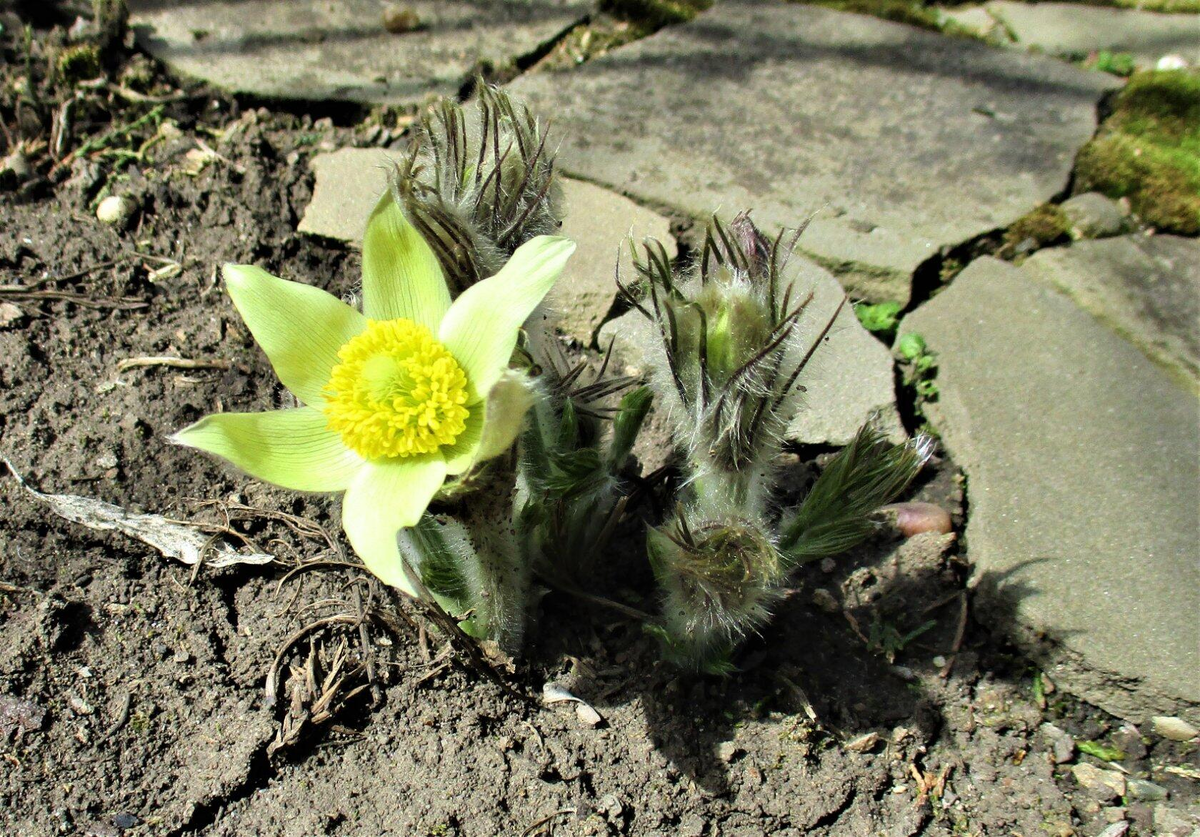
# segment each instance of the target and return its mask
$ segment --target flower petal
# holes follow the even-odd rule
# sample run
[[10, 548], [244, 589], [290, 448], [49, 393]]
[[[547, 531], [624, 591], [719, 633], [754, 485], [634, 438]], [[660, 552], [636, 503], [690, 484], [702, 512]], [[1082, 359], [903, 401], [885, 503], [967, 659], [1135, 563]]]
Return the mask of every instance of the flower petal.
[[254, 413], [224, 413], [210, 415], [170, 437], [174, 442], [218, 455], [254, 477], [292, 490], [319, 492], [343, 491], [349, 486], [356, 471], [364, 465], [363, 460], [343, 444], [338, 434], [327, 429], [325, 416], [315, 409], [303, 408]]
[[485, 396], [507, 367], [516, 343], [518, 329], [539, 304], [561, 274], [575, 247], [574, 242], [562, 237], [539, 236], [522, 245], [497, 274], [474, 285], [457, 298], [441, 323], [439, 337], [465, 370], [474, 396]]
[[327, 292], [315, 287], [274, 277], [258, 267], [243, 265], [225, 265], [224, 274], [227, 289], [236, 307], [256, 340], [265, 352], [281, 382], [305, 404], [320, 405], [325, 402], [320, 390], [327, 384], [341, 347], [365, 328], [366, 320], [360, 313]]
[[501, 378], [492, 387], [487, 398], [471, 406], [466, 428], [453, 445], [442, 449], [449, 475], [456, 475], [467, 471], [475, 464], [501, 455], [510, 448], [524, 427], [525, 415], [533, 404], [535, 396], [531, 380], [525, 373], [506, 369]]
[[434, 334], [450, 306], [450, 295], [440, 264], [429, 245], [406, 217], [389, 190], [380, 200], [368, 221], [363, 244], [363, 297], [365, 314], [372, 319], [383, 320], [406, 318], [425, 326]]
[[397, 534], [401, 528], [415, 525], [445, 478], [447, 468], [441, 457], [432, 456], [397, 458], [366, 463], [355, 476], [344, 497], [342, 511], [343, 527], [352, 545], [369, 570], [384, 582], [415, 598], [419, 596], [398, 546]]
[[464, 431], [459, 435], [453, 444], [442, 448], [441, 451], [446, 463], [447, 474], [452, 476], [464, 473], [478, 460], [478, 452], [483, 439], [487, 407], [486, 402], [482, 400], [468, 407], [469, 412]]

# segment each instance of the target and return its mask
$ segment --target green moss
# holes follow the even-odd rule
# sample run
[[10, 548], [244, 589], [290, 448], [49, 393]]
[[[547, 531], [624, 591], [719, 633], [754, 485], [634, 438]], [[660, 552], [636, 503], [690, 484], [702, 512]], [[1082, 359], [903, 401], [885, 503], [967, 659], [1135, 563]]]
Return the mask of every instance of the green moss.
[[101, 54], [98, 47], [92, 44], [81, 44], [68, 47], [59, 55], [56, 66], [59, 77], [65, 82], [72, 85], [81, 81], [95, 78], [102, 74]]
[[1076, 191], [1099, 191], [1113, 198], [1128, 197], [1134, 211], [1150, 224], [1164, 230], [1193, 235], [1200, 234], [1200, 73], [1185, 71], [1144, 72], [1134, 76], [1118, 96], [1113, 111], [1096, 138], [1081, 150], [1076, 164]]
[[1031, 239], [1039, 249], [1069, 237], [1070, 222], [1061, 208], [1052, 204], [1041, 204], [1025, 216], [1019, 219], [1005, 232], [1004, 243], [1007, 248], [1014, 248]]
[[1129, 77], [1134, 73], [1136, 66], [1132, 55], [1124, 52], [1113, 52], [1106, 50], [1101, 50], [1096, 54], [1093, 65], [1096, 70], [1123, 77]]
[[1090, 5], [1138, 9], [1146, 11], [1174, 13], [1200, 13], [1200, 0], [1068, 0], [1068, 2], [1078, 2], [1083, 5]]
[[687, 22], [712, 5], [713, 0], [602, 0], [601, 6], [602, 10], [623, 18], [657, 29], [669, 25]]

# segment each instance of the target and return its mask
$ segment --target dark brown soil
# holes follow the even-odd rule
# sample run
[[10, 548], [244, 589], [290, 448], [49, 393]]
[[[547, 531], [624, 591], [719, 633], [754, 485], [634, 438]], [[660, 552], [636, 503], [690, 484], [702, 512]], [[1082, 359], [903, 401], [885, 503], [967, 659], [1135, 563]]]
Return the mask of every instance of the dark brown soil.
[[[215, 279], [221, 262], [250, 262], [345, 295], [355, 291], [358, 255], [294, 232], [312, 187], [306, 161], [321, 148], [392, 141], [379, 117], [340, 116], [345, 126], [282, 110], [253, 110], [210, 91], [178, 90], [151, 64], [151, 93], [171, 98], [160, 115], [176, 124], [139, 159], [90, 152], [61, 167], [44, 149], [32, 152], [33, 174], [0, 194], [0, 303], [16, 304], [21, 314], [0, 329], [0, 454], [41, 491], [88, 495], [131, 509], [223, 525], [279, 556], [279, 565], [194, 571], [122, 536], [100, 534], [58, 518], [5, 473], [0, 491], [0, 832], [16, 835], [607, 835], [1094, 835], [1122, 800], [1093, 800], [1052, 759], [1038, 726], [1048, 719], [1087, 739], [1109, 740], [1120, 723], [1053, 693], [1040, 708], [1032, 669], [971, 620], [962, 551], [952, 540], [881, 538], [830, 568], [806, 567], [770, 628], [739, 657], [740, 673], [726, 679], [684, 676], [659, 662], [656, 646], [635, 619], [551, 593], [542, 602], [535, 643], [510, 679], [513, 690], [535, 696], [551, 680], [589, 701], [605, 719], [596, 729], [581, 724], [569, 703], [546, 707], [513, 696], [445, 655], [441, 636], [418, 616], [416, 624], [353, 567], [324, 567], [281, 582], [301, 561], [344, 561], [335, 499], [276, 491], [167, 442], [167, 435], [213, 409], [262, 410], [287, 400]], [[633, 518], [607, 558], [612, 585], [604, 594], [652, 611], [653, 593], [640, 542], [640, 521]], [[71, 147], [149, 112], [152, 106], [93, 91]], [[1189, 780], [1160, 770], [1198, 757], [1156, 740], [1123, 763], [1189, 800]], [[362, 633], [345, 618], [287, 644], [276, 701], [264, 688], [276, 654], [296, 631], [321, 617], [375, 613]], [[963, 513], [962, 492], [951, 462], [940, 463], [916, 494]], [[129, 196], [139, 208], [127, 229], [98, 223], [93, 204], [105, 192]], [[226, 369], [140, 368], [117, 372], [122, 359], [161, 355], [230, 363]], [[12, 16], [4, 17], [5, 90], [23, 74]], [[48, 130], [56, 102], [24, 116], [26, 138]], [[1133, 834], [1152, 834], [1150, 804], [1132, 803]], [[815, 452], [801, 452], [788, 468], [790, 481], [803, 485]], [[147, 60], [119, 49], [111, 75]], [[20, 121], [11, 97], [0, 104], [10, 127]], [[52, 45], [62, 32], [39, 27], [34, 39]]]

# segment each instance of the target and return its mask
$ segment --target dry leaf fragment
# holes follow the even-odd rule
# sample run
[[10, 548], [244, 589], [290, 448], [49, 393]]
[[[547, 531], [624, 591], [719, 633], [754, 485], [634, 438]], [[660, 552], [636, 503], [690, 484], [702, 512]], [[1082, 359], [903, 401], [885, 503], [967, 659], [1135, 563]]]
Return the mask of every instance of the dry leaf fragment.
[[550, 705], [563, 702], [574, 702], [577, 716], [581, 723], [592, 728], [599, 726], [605, 720], [592, 706], [557, 683], [548, 682], [543, 685], [543, 704]]
[[154, 514], [137, 514], [120, 507], [94, 499], [76, 495], [42, 493], [28, 486], [11, 464], [5, 459], [5, 464], [21, 485], [29, 494], [48, 505], [54, 514], [97, 531], [117, 531], [153, 547], [166, 557], [176, 559], [188, 565], [195, 565], [203, 559], [208, 566], [218, 568], [236, 564], [265, 564], [273, 561], [275, 556], [257, 552], [241, 553], [227, 543], [215, 542], [212, 537], [193, 524], [173, 520]]

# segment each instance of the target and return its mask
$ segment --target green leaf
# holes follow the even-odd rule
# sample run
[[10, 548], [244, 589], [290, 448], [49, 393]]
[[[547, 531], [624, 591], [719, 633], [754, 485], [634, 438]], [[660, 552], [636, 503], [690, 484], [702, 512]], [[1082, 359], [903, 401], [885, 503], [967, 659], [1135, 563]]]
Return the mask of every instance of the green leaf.
[[560, 276], [575, 247], [575, 243], [561, 237], [539, 236], [521, 246], [497, 274], [470, 287], [455, 300], [440, 326], [438, 337], [464, 369], [473, 392], [478, 398], [486, 395], [508, 366], [516, 343], [519, 329]]
[[1109, 746], [1095, 741], [1087, 740], [1080, 740], [1075, 743], [1080, 752], [1087, 754], [1106, 762], [1118, 762], [1126, 759], [1126, 753], [1117, 747]]
[[608, 468], [613, 471], [619, 469], [629, 455], [651, 406], [653, 398], [651, 390], [643, 386], [626, 393], [619, 404], [618, 411], [613, 421], [613, 433], [608, 454]]
[[891, 501], [910, 483], [927, 460], [930, 452], [928, 440], [920, 436], [901, 445], [890, 444], [879, 430], [869, 424], [864, 426], [850, 443], [829, 463], [797, 511], [782, 527], [780, 548], [794, 567], [818, 558], [845, 552], [869, 536], [877, 528], [870, 516], [881, 506]]
[[441, 266], [431, 248], [409, 221], [389, 190], [380, 200], [369, 218], [363, 242], [363, 305], [366, 316], [376, 320], [407, 318], [424, 326], [435, 334], [451, 303], [449, 291]]
[[900, 356], [909, 361], [912, 361], [926, 353], [927, 349], [925, 341], [921, 335], [914, 332], [910, 332], [900, 337], [895, 346], [895, 350]]
[[416, 525], [446, 476], [446, 464], [439, 456], [406, 457], [368, 463], [356, 473], [345, 494], [342, 507], [343, 527], [354, 549], [370, 571], [384, 582], [415, 598], [419, 597], [416, 587], [412, 582], [409, 569], [398, 548], [397, 536], [400, 529]]
[[426, 512], [415, 526], [399, 531], [399, 549], [410, 566], [418, 571], [424, 584], [443, 608], [453, 615], [460, 616], [470, 609], [468, 584], [463, 569], [472, 558], [473, 547], [464, 527], [453, 518], [437, 518]]
[[345, 490], [357, 472], [365, 463], [358, 455], [346, 447], [338, 434], [327, 429], [325, 416], [314, 408], [305, 408], [255, 413], [226, 413], [209, 415], [171, 437], [172, 441], [220, 456], [255, 478], [297, 491], [332, 492]]
[[315, 407], [325, 404], [322, 390], [328, 382], [342, 346], [365, 328], [366, 319], [351, 307], [321, 289], [277, 278], [258, 267], [228, 264], [223, 271], [227, 289], [236, 307], [256, 340], [265, 352], [281, 382], [304, 403]]

